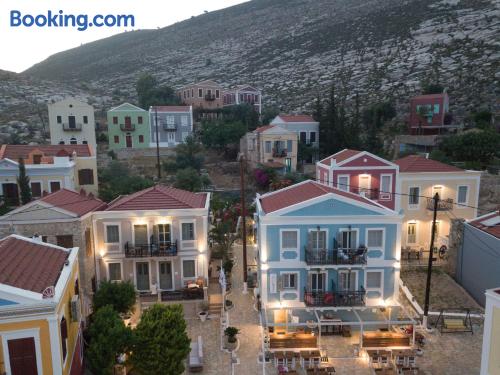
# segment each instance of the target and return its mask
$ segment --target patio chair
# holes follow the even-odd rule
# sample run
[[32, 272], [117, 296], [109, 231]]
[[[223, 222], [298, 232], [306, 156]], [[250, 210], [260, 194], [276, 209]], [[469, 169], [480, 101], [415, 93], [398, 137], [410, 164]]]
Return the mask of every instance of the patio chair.
[[189, 356], [189, 361], [188, 366], [190, 372], [203, 372], [203, 358], [202, 341], [202, 337], [199, 335], [197, 341], [190, 344], [191, 350]]

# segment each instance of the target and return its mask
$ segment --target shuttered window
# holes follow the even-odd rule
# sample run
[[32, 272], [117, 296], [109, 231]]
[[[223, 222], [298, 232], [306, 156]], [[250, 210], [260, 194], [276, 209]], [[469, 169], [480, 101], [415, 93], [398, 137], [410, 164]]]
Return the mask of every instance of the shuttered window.
[[94, 177], [93, 170], [91, 169], [82, 169], [78, 171], [79, 185], [90, 185], [94, 184]]
[[370, 248], [381, 248], [383, 245], [383, 230], [368, 230], [367, 241], [367, 246]]
[[298, 232], [294, 230], [289, 230], [291, 231], [282, 231], [281, 233], [282, 239], [281, 237], [282, 243], [282, 248], [285, 249], [297, 249], [298, 247]]

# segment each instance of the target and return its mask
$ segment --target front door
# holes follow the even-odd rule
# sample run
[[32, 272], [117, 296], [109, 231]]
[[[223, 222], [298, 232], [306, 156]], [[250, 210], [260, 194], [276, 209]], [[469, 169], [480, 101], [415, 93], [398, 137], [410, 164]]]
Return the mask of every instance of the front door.
[[163, 290], [169, 290], [173, 289], [172, 276], [172, 266], [171, 262], [166, 261], [158, 262], [159, 266], [159, 281], [160, 289]]
[[19, 195], [18, 188], [17, 184], [13, 183], [3, 183], [2, 186], [4, 198], [5, 201], [8, 206], [15, 206], [19, 205]]
[[126, 137], [126, 146], [127, 148], [131, 148], [133, 147], [132, 142], [132, 136], [129, 134], [127, 134]]
[[175, 136], [176, 132], [172, 132], [172, 131], [167, 133], [167, 139], [168, 143], [175, 143]]
[[38, 375], [36, 357], [36, 352], [34, 338], [30, 337], [31, 338], [24, 338], [20, 339], [8, 340], [8, 349], [10, 361], [11, 373], [13, 375]]
[[136, 263], [136, 284], [137, 290], [141, 291], [145, 291], [150, 289], [149, 280], [149, 263], [145, 262], [140, 262]]

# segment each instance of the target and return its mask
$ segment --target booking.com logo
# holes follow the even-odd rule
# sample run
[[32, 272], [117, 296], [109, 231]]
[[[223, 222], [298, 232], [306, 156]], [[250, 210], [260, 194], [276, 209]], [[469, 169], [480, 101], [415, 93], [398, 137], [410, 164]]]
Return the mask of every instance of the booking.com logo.
[[78, 31], [84, 31], [91, 27], [135, 27], [135, 17], [132, 15], [112, 15], [114, 14], [103, 15], [99, 14], [92, 17], [86, 14], [80, 14], [76, 15], [72, 14], [66, 14], [60, 9], [56, 14], [50, 10], [45, 14], [32, 15], [28, 14], [23, 15], [21, 11], [15, 10], [10, 11], [10, 27], [71, 27], [77, 28]]

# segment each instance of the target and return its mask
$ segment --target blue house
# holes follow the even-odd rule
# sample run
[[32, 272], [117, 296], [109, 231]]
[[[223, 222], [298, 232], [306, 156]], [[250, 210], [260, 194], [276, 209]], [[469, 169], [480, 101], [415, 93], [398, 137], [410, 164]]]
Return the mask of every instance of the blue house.
[[[263, 309], [264, 325], [271, 333], [282, 327], [281, 335], [299, 331], [311, 331], [310, 324], [320, 325], [323, 318], [332, 321], [328, 316], [334, 317], [339, 326], [370, 324], [374, 327], [381, 326], [391, 320], [413, 324], [411, 319], [402, 319], [404, 309], [397, 304], [399, 282], [402, 215], [360, 195], [341, 190], [308, 180], [280, 190], [257, 196], [255, 217], [258, 254], [258, 264], [259, 292]], [[279, 336], [278, 345], [283, 345], [283, 336]], [[387, 314], [387, 307], [391, 307], [391, 313]], [[361, 317], [369, 312], [374, 315]], [[292, 340], [292, 347], [297, 343]], [[326, 332], [328, 327], [320, 330]]]

